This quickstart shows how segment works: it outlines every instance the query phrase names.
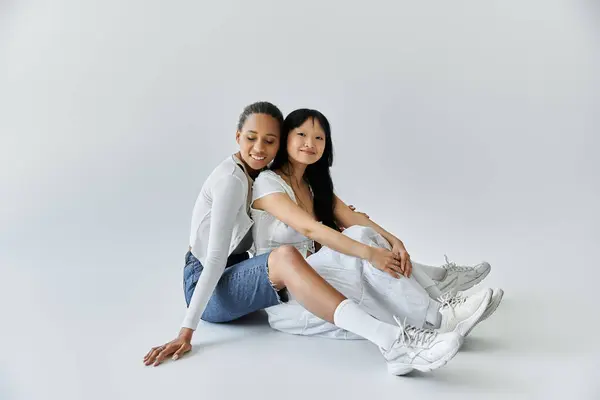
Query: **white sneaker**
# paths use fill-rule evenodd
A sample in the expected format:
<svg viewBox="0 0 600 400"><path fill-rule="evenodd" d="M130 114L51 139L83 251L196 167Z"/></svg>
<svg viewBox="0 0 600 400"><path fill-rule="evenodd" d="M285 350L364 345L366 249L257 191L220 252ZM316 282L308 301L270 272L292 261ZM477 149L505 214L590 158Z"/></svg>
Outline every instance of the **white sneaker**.
<svg viewBox="0 0 600 400"><path fill-rule="evenodd" d="M461 291L467 290L483 280L489 273L491 269L491 265L489 263L485 262L472 266L461 266L449 261L446 255L444 255L446 263L442 266L446 271L446 276L441 280L435 282L442 293L448 293L455 294Z"/></svg>
<svg viewBox="0 0 600 400"><path fill-rule="evenodd" d="M471 295L467 296L460 294L452 296L448 294L444 295L438 299L442 304L440 311L442 318L441 324L439 330L441 332L448 332L453 331L465 337L481 319L489 304L492 296L492 289L486 289Z"/></svg>
<svg viewBox="0 0 600 400"><path fill-rule="evenodd" d="M492 294L490 302L482 316L479 322L480 322L486 319L494 313L499 305L503 297L504 292L502 289L498 288L494 288L493 290L492 288Z"/></svg>
<svg viewBox="0 0 600 400"><path fill-rule="evenodd" d="M409 325L403 324L395 317L394 318L400 327L400 332L395 342L390 350L380 349L388 365L388 372L394 375L404 375L410 372L414 369L424 372L428 372L441 367L456 355L462 343L462 337L455 332L439 333L429 329L417 328Z"/></svg>

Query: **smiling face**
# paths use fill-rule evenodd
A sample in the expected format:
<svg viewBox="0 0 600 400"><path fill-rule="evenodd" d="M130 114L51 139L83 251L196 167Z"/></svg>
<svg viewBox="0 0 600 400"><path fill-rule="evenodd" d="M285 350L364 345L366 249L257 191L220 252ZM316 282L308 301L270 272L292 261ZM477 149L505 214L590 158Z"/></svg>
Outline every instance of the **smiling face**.
<svg viewBox="0 0 600 400"><path fill-rule="evenodd" d="M289 158L301 164L310 165L318 161L323 155L326 145L326 135L324 129L316 118L308 118L303 124L289 132L287 143L287 150Z"/></svg>
<svg viewBox="0 0 600 400"><path fill-rule="evenodd" d="M257 113L248 116L241 129L236 132L236 140L239 145L241 158L251 172L256 173L266 167L274 158L279 148L280 136L280 126L278 121L270 115Z"/></svg>

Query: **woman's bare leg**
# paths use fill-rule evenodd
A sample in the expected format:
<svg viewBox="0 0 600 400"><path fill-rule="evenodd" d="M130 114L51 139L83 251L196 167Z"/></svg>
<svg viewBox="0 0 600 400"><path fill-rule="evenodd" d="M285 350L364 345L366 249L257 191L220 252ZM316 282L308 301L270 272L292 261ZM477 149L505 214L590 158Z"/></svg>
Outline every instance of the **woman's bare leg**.
<svg viewBox="0 0 600 400"><path fill-rule="evenodd" d="M282 246L271 253L268 260L269 268L269 278L278 290L287 288L302 305L308 310L320 318L332 323L334 323L334 313L337 308L346 298L326 281L312 268L295 248L290 246Z"/></svg>
<svg viewBox="0 0 600 400"><path fill-rule="evenodd" d="M361 336L382 348L390 350L401 332L399 327L376 319L366 312L355 302L345 297L333 287L314 270L293 246L283 246L274 250L269 257L269 278L276 289L287 288L297 301L306 309L315 315L339 327L355 334Z"/></svg>
<svg viewBox="0 0 600 400"><path fill-rule="evenodd" d="M294 247L284 246L273 251L269 257L269 276L274 286L280 289L286 287L301 304L309 311L321 318L333 323L337 326L364 338L379 346L388 365L388 372L397 375L403 375L414 369L429 371L442 366L455 355L461 345L461 336L454 332L437 334L412 327L402 327L391 325L376 319L370 315L351 299L347 299L319 275L306 261ZM424 342L418 344L412 340L420 336ZM425 355L417 360L416 354ZM401 337L409 342L402 342Z"/></svg>

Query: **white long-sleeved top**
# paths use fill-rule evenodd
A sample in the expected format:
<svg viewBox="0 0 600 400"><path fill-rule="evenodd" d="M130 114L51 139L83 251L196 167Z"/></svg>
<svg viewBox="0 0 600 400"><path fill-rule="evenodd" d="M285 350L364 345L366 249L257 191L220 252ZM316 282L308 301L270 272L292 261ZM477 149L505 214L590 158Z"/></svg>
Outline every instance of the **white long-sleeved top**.
<svg viewBox="0 0 600 400"><path fill-rule="evenodd" d="M184 319L182 326L195 330L210 298L217 284L225 269L228 257L234 252L249 232L253 224L248 212L248 197L251 180L240 166L241 162L234 156L229 156L214 169L205 182L196 201L193 212L189 245L192 253L200 262L204 268L197 283Z"/></svg>

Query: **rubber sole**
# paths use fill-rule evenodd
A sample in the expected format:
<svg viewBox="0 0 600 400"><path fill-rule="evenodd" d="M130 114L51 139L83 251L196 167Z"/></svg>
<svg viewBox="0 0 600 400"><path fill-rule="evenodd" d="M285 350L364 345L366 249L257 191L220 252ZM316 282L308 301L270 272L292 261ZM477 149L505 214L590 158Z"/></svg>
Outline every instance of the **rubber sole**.
<svg viewBox="0 0 600 400"><path fill-rule="evenodd" d="M460 334L461 336L466 337L474 327L480 322L482 317L490 303L492 294L492 290L487 288L487 292L485 297L478 309L468 318L458 323L454 330L454 331Z"/></svg>
<svg viewBox="0 0 600 400"><path fill-rule="evenodd" d="M453 350L440 359L432 363L425 365L404 364L388 365L388 372L393 375L400 376L405 375L409 373L414 370L417 370L421 372L428 372L442 367L457 354L461 346L462 342L460 342Z"/></svg>
<svg viewBox="0 0 600 400"><path fill-rule="evenodd" d="M498 288L497 289L493 289L492 299L491 297L490 303L482 316L480 322L483 321L493 314L501 303L504 293L503 289ZM494 294L498 294L495 297Z"/></svg>

